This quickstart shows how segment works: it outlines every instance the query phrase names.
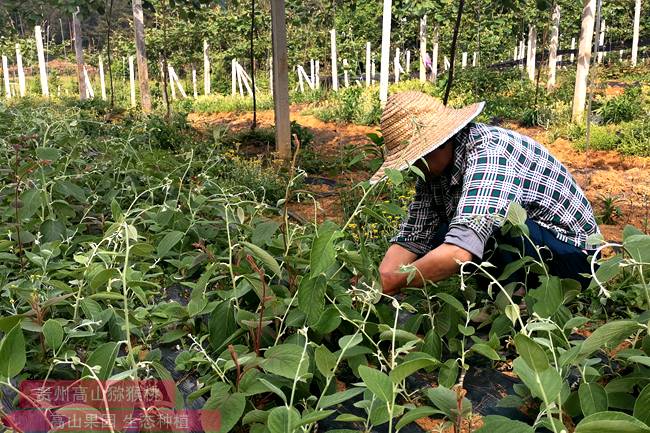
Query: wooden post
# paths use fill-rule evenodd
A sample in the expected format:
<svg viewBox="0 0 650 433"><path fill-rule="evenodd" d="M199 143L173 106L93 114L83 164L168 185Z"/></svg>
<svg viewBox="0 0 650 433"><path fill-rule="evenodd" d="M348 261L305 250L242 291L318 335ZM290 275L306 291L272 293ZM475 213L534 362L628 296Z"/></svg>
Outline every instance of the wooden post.
<svg viewBox="0 0 650 433"><path fill-rule="evenodd" d="M466 68L467 64L468 54L467 52L463 52L462 55L461 64L461 68L464 69Z"/></svg>
<svg viewBox="0 0 650 433"><path fill-rule="evenodd" d="M602 63L604 55L604 51L603 50L605 42L606 21L603 19L601 22L601 26L599 38L599 43L598 41L599 47L597 57L597 61L599 64Z"/></svg>
<svg viewBox="0 0 650 433"><path fill-rule="evenodd" d="M285 5L284 0L271 0L272 28L273 68L273 85L276 145L276 150L280 158L288 161L291 157L291 138L289 110L288 77L288 60L286 34L286 28Z"/></svg>
<svg viewBox="0 0 650 433"><path fill-rule="evenodd" d="M572 120L575 122L582 122L586 99L589 69L592 53L592 44L594 33L594 25L596 5L596 0L584 0L583 7L581 30L579 44L578 61L575 85L572 112Z"/></svg>
<svg viewBox="0 0 650 433"><path fill-rule="evenodd" d="M549 52L549 73L547 85L547 89L551 89L556 85L556 81L557 54L559 42L560 9L559 4L556 3L553 14L553 22L551 34L551 38Z"/></svg>
<svg viewBox="0 0 650 433"><path fill-rule="evenodd" d="M193 65L192 70L192 77L193 93L193 97L196 98L197 98L198 94L197 93L197 78L196 69Z"/></svg>
<svg viewBox="0 0 650 433"><path fill-rule="evenodd" d="M99 72L100 82L101 94L102 100L107 100L106 88L105 83L105 79L102 56L99 56Z"/></svg>
<svg viewBox="0 0 650 433"><path fill-rule="evenodd" d="M41 27L39 26L35 26L35 36L37 52L39 64L39 70L40 80L42 95L49 98L49 91L45 58L43 46Z"/></svg>
<svg viewBox="0 0 650 433"><path fill-rule="evenodd" d="M132 0L132 8L134 19L134 24L137 60L138 66L138 76L140 93L142 108L143 112L148 113L151 111L151 98L149 90L148 68L147 61L145 41L144 20L142 5L142 0Z"/></svg>
<svg viewBox="0 0 650 433"><path fill-rule="evenodd" d="M26 87L25 76L23 67L21 50L19 44L15 44L16 54L17 68L19 87L19 93L21 97L26 97Z"/></svg>
<svg viewBox="0 0 650 433"><path fill-rule="evenodd" d="M330 30L331 42L331 63L332 83L332 87L334 91L338 91L338 86L337 63L337 58L336 35L336 29Z"/></svg>
<svg viewBox="0 0 650 433"><path fill-rule="evenodd" d="M426 33L427 27L427 17L426 15L420 19L420 30L419 34L420 44L419 79L422 83L426 81L426 67L424 63L426 57L427 51L427 37Z"/></svg>
<svg viewBox="0 0 650 433"><path fill-rule="evenodd" d="M10 99L12 95L11 94L10 81L7 56L3 55L2 56L2 64L4 83L5 91L5 95L7 99Z"/></svg>
<svg viewBox="0 0 650 433"><path fill-rule="evenodd" d="M130 97L131 107L134 108L137 106L136 99L135 79L134 60L134 56L130 55L128 60L129 64L129 69L130 91Z"/></svg>
<svg viewBox="0 0 650 433"><path fill-rule="evenodd" d="M209 46L207 40L203 40L203 48L204 70L204 95L209 95L211 91L211 80L210 71L209 50Z"/></svg>
<svg viewBox="0 0 650 433"><path fill-rule="evenodd" d="M529 30L527 58L527 68L528 76L531 81L535 81L536 57L536 49L537 35L535 26L530 26Z"/></svg>
<svg viewBox="0 0 650 433"><path fill-rule="evenodd" d="M87 97L87 92L83 73L84 67L83 49L81 28L78 16L79 8L77 10L73 15L73 34L76 64L77 76L80 100L85 100Z"/></svg>
<svg viewBox="0 0 650 433"><path fill-rule="evenodd" d="M348 63L347 59L343 59L344 77L344 83L345 87L349 87L349 78Z"/></svg>
<svg viewBox="0 0 650 433"><path fill-rule="evenodd" d="M383 0L382 38L380 73L380 103L382 107L385 106L388 96L389 73L390 57L390 40L391 26L392 0Z"/></svg>
<svg viewBox="0 0 650 433"><path fill-rule="evenodd" d="M365 72L365 83L366 87L369 87L371 83L371 43L367 41L366 46L366 51Z"/></svg>
<svg viewBox="0 0 650 433"><path fill-rule="evenodd" d="M575 59L574 50L575 52L576 44L576 39L574 38L572 38L571 43L571 50L570 59L570 63L574 63Z"/></svg>
<svg viewBox="0 0 650 433"><path fill-rule="evenodd" d="M633 29L633 39L632 46L631 63L632 67L636 67L638 59L638 48L640 28L641 4L641 0L635 0L635 9Z"/></svg>

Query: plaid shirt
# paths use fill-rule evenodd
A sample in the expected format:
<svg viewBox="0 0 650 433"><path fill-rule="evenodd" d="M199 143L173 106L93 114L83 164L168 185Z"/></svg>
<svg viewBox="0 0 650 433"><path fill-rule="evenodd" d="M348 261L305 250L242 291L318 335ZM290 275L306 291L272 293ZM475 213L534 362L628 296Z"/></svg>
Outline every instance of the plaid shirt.
<svg viewBox="0 0 650 433"><path fill-rule="evenodd" d="M413 252L422 255L436 247L434 238L441 224L448 224L449 228L444 242L460 246L481 259L487 240L500 226L511 202L519 203L527 212L528 217L540 225L552 231L559 240L584 249L594 248L586 243L589 235L599 232L592 209L586 197L564 165L554 158L545 147L530 138L509 130L478 123L471 123L454 137L454 161L445 174L426 182L418 178L415 198L409 207L408 217L402 222L399 232L391 241L402 245Z"/></svg>

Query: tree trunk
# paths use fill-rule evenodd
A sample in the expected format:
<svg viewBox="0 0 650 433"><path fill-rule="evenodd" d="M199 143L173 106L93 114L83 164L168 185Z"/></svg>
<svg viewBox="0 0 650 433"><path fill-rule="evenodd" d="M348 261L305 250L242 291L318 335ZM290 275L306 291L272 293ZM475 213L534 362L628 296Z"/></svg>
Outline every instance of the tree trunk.
<svg viewBox="0 0 650 433"><path fill-rule="evenodd" d="M132 0L132 7L134 19L136 50L138 69L138 77L141 100L142 108L143 112L147 113L151 112L151 98L149 90L148 69L146 53L144 23L144 19L142 7L142 0Z"/></svg>
<svg viewBox="0 0 650 433"><path fill-rule="evenodd" d="M535 26L531 25L529 29L528 43L527 60L527 71L530 81L535 81L536 57L537 31Z"/></svg>
<svg viewBox="0 0 650 433"><path fill-rule="evenodd" d="M635 9L633 29L633 40L632 44L631 65L636 68L638 57L638 48L640 28L641 4L641 0L635 0Z"/></svg>
<svg viewBox="0 0 650 433"><path fill-rule="evenodd" d="M81 27L78 16L79 11L78 9L73 15L74 46L75 52L77 76L78 81L79 95L80 100L85 100L87 97L87 92L83 74L84 62Z"/></svg>
<svg viewBox="0 0 650 433"><path fill-rule="evenodd" d="M584 4L582 18L581 32L579 42L579 47L574 95L573 101L572 116L573 122L581 122L583 118L586 99L587 87L588 78L592 52L592 44L594 33L594 21L596 5L596 0L584 0Z"/></svg>
<svg viewBox="0 0 650 433"><path fill-rule="evenodd" d="M275 123L276 150L280 158L288 162L291 158L291 144L289 110L288 79L288 59L287 48L285 7L284 0L271 0L273 63L273 91Z"/></svg>
<svg viewBox="0 0 650 433"><path fill-rule="evenodd" d="M110 104L111 110L114 106L114 85L112 69L112 51L111 47L112 29L112 20L113 0L109 0L108 14L106 15L107 31L107 43L106 47L107 55L107 66L109 78L110 96Z"/></svg>
<svg viewBox="0 0 650 433"><path fill-rule="evenodd" d="M380 76L380 102L383 108L387 100L388 96L389 77L390 55L391 13L392 15L392 0L383 0L382 38L381 53Z"/></svg>
<svg viewBox="0 0 650 433"><path fill-rule="evenodd" d="M459 31L462 19L463 10L465 2L465 0L460 0L459 3L458 9L452 40L450 59L450 63L449 74L444 96L443 100L443 104L446 106L447 105L453 81L453 77L455 64L456 50Z"/></svg>

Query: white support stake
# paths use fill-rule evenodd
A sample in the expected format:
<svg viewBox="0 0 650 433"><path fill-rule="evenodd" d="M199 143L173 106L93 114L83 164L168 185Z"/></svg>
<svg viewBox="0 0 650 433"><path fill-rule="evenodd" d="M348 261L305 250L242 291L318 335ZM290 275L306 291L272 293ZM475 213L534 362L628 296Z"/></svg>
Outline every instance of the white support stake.
<svg viewBox="0 0 650 433"><path fill-rule="evenodd" d="M347 59L343 59L344 77L344 83L345 87L349 87L349 80L348 63Z"/></svg>
<svg viewBox="0 0 650 433"><path fill-rule="evenodd" d="M462 54L461 67L463 69L465 69L467 65L468 54L467 52L463 52Z"/></svg>
<svg viewBox="0 0 650 433"><path fill-rule="evenodd" d="M86 95L87 99L88 98L94 99L94 90L91 83L87 70L84 63L83 70L83 77L85 85Z"/></svg>
<svg viewBox="0 0 650 433"><path fill-rule="evenodd" d="M394 71L394 81L395 83L399 83L400 79L400 73L401 67L399 62L400 56L400 49L396 47L396 51L395 53L393 69Z"/></svg>
<svg viewBox="0 0 650 433"><path fill-rule="evenodd" d="M238 86L240 98L244 96L244 94L242 78L241 70L238 61L236 61L235 64L235 71L236 73Z"/></svg>
<svg viewBox="0 0 650 433"><path fill-rule="evenodd" d="M35 26L35 36L39 67L40 82L41 86L42 95L49 98L49 90L47 74L45 58L42 36L41 27L39 26Z"/></svg>
<svg viewBox="0 0 650 433"><path fill-rule="evenodd" d="M180 93L183 98L187 98L187 96L183 86L180 80L173 67L170 66L170 75L172 75L175 82Z"/></svg>
<svg viewBox="0 0 650 433"><path fill-rule="evenodd" d="M371 43L367 41L366 46L366 52L365 71L366 69L365 83L366 87L369 87L371 83L371 72L372 74L371 67Z"/></svg>
<svg viewBox="0 0 650 433"><path fill-rule="evenodd" d="M315 63L315 85L316 89L320 89L320 64L319 60L316 60Z"/></svg>
<svg viewBox="0 0 650 433"><path fill-rule="evenodd" d="M537 34L535 26L531 26L529 29L528 47L527 56L527 70L528 76L531 81L535 81L536 57L536 50Z"/></svg>
<svg viewBox="0 0 650 433"><path fill-rule="evenodd" d="M574 53L576 46L576 39L574 38L572 38L571 43L571 50L570 59L570 63L574 63L575 59L575 55Z"/></svg>
<svg viewBox="0 0 650 433"><path fill-rule="evenodd" d="M314 59L310 59L310 77L312 84L315 82L315 63Z"/></svg>
<svg viewBox="0 0 650 433"><path fill-rule="evenodd" d="M437 27L434 34L434 40L432 54L432 74L431 78L434 83L437 79L438 73L438 62L439 50L438 37L439 35Z"/></svg>
<svg viewBox="0 0 650 433"><path fill-rule="evenodd" d="M332 87L334 91L338 91L338 86L337 63L337 59L336 36L336 29L330 30L331 42L331 61L332 83Z"/></svg>
<svg viewBox="0 0 650 433"><path fill-rule="evenodd" d="M374 57L371 62L371 84L373 84L375 83L376 67Z"/></svg>
<svg viewBox="0 0 650 433"><path fill-rule="evenodd" d="M3 55L2 58L2 64L4 83L5 91L5 95L7 99L10 99L12 95L11 96L10 75L9 77L8 61L7 56Z"/></svg>
<svg viewBox="0 0 650 433"><path fill-rule="evenodd" d="M422 82L426 81L426 67L424 63L427 53L427 17L426 15L420 19L420 31L419 35L420 43L419 76L420 81Z"/></svg>
<svg viewBox="0 0 650 433"><path fill-rule="evenodd" d="M130 91L130 95L131 107L135 108L137 104L136 101L135 79L134 60L134 56L130 54L129 59L129 69Z"/></svg>
<svg viewBox="0 0 650 433"><path fill-rule="evenodd" d="M472 66L475 67L477 66L478 57L478 53L477 52L473 52L473 55Z"/></svg>
<svg viewBox="0 0 650 433"><path fill-rule="evenodd" d="M172 100L176 100L177 98L176 93L176 89L174 79L174 75L172 72L173 69L171 65L168 64L167 70L168 68L169 85L171 90L171 94Z"/></svg>
<svg viewBox="0 0 650 433"><path fill-rule="evenodd" d="M207 40L203 40L203 45L204 69L204 94L209 95L211 91L210 63L209 58L209 46Z"/></svg>
<svg viewBox="0 0 650 433"><path fill-rule="evenodd" d="M251 96L252 98L253 93L250 84L250 78L243 68L238 62L237 64L240 80L240 87L243 82L243 84L247 91L250 97Z"/></svg>
<svg viewBox="0 0 650 433"><path fill-rule="evenodd" d="M604 50L603 52L605 41L606 22L603 18L603 20L601 20L601 29L599 37L599 46L598 50L597 61L598 63L602 63L604 55Z"/></svg>
<svg viewBox="0 0 650 433"><path fill-rule="evenodd" d="M25 77L22 60L20 45L16 44L15 46L16 52L17 67L19 87L20 96L22 97L26 96L26 86Z"/></svg>
<svg viewBox="0 0 650 433"><path fill-rule="evenodd" d="M193 97L196 98L198 97L197 88L197 79L196 68L194 67L192 67L192 77L193 93Z"/></svg>
<svg viewBox="0 0 650 433"><path fill-rule="evenodd" d="M631 63L632 67L636 67L638 59L638 49L640 29L641 5L641 0L635 0L635 8L633 28L633 39L632 44Z"/></svg>
<svg viewBox="0 0 650 433"><path fill-rule="evenodd" d="M237 90L236 83L237 79L237 75L236 60L232 58L231 63L231 95L233 96L235 95Z"/></svg>
<svg viewBox="0 0 650 433"><path fill-rule="evenodd" d="M107 100L107 99L104 70L102 56L99 56L99 69L100 87L102 100Z"/></svg>
<svg viewBox="0 0 650 433"><path fill-rule="evenodd" d="M556 4L553 12L552 19L553 23L551 33L551 40L549 50L549 74L547 84L547 89L551 89L555 86L556 82L557 56L559 41L560 10L559 4Z"/></svg>
<svg viewBox="0 0 650 433"><path fill-rule="evenodd" d="M388 97L389 71L390 61L390 42L391 26L392 0L383 0L382 34L381 56L380 75L380 103L382 107L386 104Z"/></svg>
<svg viewBox="0 0 650 433"><path fill-rule="evenodd" d="M301 66L299 66L295 67L298 78L298 88L299 88L301 93L304 93L304 86L303 77L301 71Z"/></svg>
<svg viewBox="0 0 650 433"><path fill-rule="evenodd" d="M448 71L450 68L450 62L446 55L445 57L444 55L444 63L445 71Z"/></svg>
<svg viewBox="0 0 650 433"><path fill-rule="evenodd" d="M572 121L577 123L583 121L586 100L588 79L592 53L592 44L594 35L594 31L596 0L584 0L578 53L576 77L572 110Z"/></svg>
<svg viewBox="0 0 650 433"><path fill-rule="evenodd" d="M410 50L407 50L406 53L406 73L409 78L410 76L411 64L410 55Z"/></svg>

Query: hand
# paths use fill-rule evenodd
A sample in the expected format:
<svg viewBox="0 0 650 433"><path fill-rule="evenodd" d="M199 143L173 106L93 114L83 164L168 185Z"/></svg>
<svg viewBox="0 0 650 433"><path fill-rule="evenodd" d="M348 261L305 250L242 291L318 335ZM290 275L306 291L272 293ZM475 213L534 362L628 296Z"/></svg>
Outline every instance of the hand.
<svg viewBox="0 0 650 433"><path fill-rule="evenodd" d="M389 294L393 294L406 285L407 279L407 274L399 272L401 266L413 263L418 256L399 245L393 244L387 251L380 265L379 270L381 282L384 293Z"/></svg>

